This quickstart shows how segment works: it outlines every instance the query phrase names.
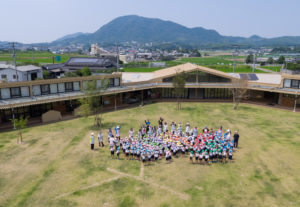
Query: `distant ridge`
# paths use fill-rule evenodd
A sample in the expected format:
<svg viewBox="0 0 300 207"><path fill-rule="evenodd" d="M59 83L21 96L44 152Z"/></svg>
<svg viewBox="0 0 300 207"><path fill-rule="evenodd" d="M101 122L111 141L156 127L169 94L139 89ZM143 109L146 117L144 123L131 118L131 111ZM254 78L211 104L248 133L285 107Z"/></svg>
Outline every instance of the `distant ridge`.
<svg viewBox="0 0 300 207"><path fill-rule="evenodd" d="M66 45L74 43L90 44L95 42L103 44L109 44L122 43L134 41L141 43L147 43L162 44L166 43L196 47L206 46L204 47L225 46L241 45L248 46L289 46L300 45L300 36L286 36L274 38L265 38L255 35L248 38L244 37L228 36L224 36L213 30L209 30L201 27L189 28L176 23L155 18L148 18L135 15L130 15L126 16L122 16L115 19L103 26L93 33L77 33L65 36L47 44L52 45Z"/></svg>

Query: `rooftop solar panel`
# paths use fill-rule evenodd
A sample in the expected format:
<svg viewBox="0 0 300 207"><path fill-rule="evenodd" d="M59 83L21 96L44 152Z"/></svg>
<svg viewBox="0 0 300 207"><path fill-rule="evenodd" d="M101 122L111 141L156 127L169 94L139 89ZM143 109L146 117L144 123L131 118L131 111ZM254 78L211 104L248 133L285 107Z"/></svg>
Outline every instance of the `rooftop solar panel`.
<svg viewBox="0 0 300 207"><path fill-rule="evenodd" d="M249 80L254 81L258 80L258 78L256 74L239 74L241 79L245 80Z"/></svg>
<svg viewBox="0 0 300 207"><path fill-rule="evenodd" d="M84 58L74 58L69 61L72 63L97 63L98 59Z"/></svg>
<svg viewBox="0 0 300 207"><path fill-rule="evenodd" d="M241 79L246 80L248 79L248 75L246 74L239 74Z"/></svg>
<svg viewBox="0 0 300 207"><path fill-rule="evenodd" d="M249 78L249 80L253 80L254 81L258 80L258 78L256 74L248 74Z"/></svg>

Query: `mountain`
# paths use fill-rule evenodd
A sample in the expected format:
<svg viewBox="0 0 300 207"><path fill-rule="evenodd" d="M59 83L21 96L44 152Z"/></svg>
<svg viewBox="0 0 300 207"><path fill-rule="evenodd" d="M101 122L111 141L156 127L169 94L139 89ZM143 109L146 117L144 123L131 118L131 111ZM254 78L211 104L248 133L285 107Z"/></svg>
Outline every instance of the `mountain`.
<svg viewBox="0 0 300 207"><path fill-rule="evenodd" d="M69 39L75 38L79 36L82 36L90 34L88 33L77 32L77 33L70 34L62 37L54 41L59 41L57 42L62 41Z"/></svg>
<svg viewBox="0 0 300 207"><path fill-rule="evenodd" d="M201 27L189 28L173 22L154 18L149 18L133 15L129 15L116 18L93 33L77 33L70 35L68 35L51 43L54 44L63 44L78 43L89 44L97 42L100 43L121 43L134 41L142 43L173 43L194 46L207 46L226 45L231 46L235 44L253 46L277 46L296 45L300 45L300 36L289 36L274 38L265 38L255 35L248 38L242 37L226 36L220 35L216 30L208 30Z"/></svg>

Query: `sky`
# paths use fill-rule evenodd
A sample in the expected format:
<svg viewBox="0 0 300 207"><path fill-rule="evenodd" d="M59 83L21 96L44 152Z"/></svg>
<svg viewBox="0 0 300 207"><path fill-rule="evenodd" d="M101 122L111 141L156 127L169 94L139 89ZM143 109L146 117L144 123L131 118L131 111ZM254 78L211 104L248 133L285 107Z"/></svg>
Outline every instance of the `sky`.
<svg viewBox="0 0 300 207"><path fill-rule="evenodd" d="M255 34L264 37L293 36L300 36L300 0L0 0L0 41L16 41L26 43L50 42L68 34L79 32L94 32L102 26L117 17L121 16L134 14L141 16L173 21L188 27L203 27L207 29L213 29L224 35L248 37Z"/></svg>

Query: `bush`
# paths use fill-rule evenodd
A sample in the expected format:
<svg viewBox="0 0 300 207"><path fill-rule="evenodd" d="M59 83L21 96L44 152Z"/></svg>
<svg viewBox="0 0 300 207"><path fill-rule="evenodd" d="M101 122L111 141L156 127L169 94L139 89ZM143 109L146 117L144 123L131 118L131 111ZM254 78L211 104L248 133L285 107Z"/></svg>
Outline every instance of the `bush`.
<svg viewBox="0 0 300 207"><path fill-rule="evenodd" d="M300 70L300 64L298 63L288 63L287 65L287 69L292 70Z"/></svg>
<svg viewBox="0 0 300 207"><path fill-rule="evenodd" d="M48 70L43 70L43 78L46 79L50 79L51 78L50 73Z"/></svg>
<svg viewBox="0 0 300 207"><path fill-rule="evenodd" d="M80 77L74 72L67 72L65 75L65 77Z"/></svg>
<svg viewBox="0 0 300 207"><path fill-rule="evenodd" d="M81 76L90 76L92 74L89 68L90 67L85 67L80 70L81 74Z"/></svg>

